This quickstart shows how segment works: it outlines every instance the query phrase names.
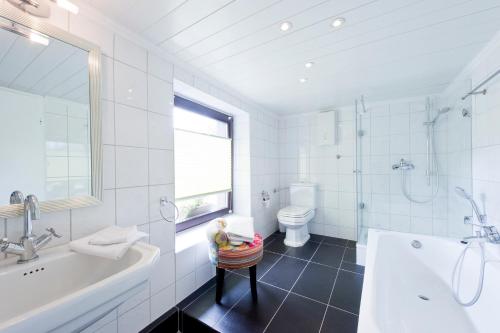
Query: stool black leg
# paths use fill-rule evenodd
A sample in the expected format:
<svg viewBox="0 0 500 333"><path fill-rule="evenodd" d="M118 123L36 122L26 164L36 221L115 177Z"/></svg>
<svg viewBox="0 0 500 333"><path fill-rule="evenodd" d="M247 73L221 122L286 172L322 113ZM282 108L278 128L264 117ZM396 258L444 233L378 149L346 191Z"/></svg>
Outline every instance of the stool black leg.
<svg viewBox="0 0 500 333"><path fill-rule="evenodd" d="M216 303L220 305L221 301L223 291L224 279L225 273L225 269L216 267Z"/></svg>
<svg viewBox="0 0 500 333"><path fill-rule="evenodd" d="M257 286L256 281L257 281L256 277L257 267L256 265L249 267L250 278L251 288L252 297L255 302L257 299Z"/></svg>

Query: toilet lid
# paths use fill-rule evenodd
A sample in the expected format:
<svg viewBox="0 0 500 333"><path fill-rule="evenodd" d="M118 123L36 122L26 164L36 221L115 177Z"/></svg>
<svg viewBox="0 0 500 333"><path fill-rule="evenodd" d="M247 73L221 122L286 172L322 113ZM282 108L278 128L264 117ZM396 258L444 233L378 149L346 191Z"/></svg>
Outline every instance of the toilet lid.
<svg viewBox="0 0 500 333"><path fill-rule="evenodd" d="M310 213L311 212L311 208L296 206L289 206L280 210L279 214L282 216L291 217L304 217Z"/></svg>

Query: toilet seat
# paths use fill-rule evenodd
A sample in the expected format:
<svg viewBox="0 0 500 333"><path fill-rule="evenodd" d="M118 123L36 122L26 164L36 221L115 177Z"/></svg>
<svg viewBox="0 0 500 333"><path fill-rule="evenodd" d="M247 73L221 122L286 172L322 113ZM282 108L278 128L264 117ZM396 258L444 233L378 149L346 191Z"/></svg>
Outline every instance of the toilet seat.
<svg viewBox="0 0 500 333"><path fill-rule="evenodd" d="M278 219L281 223L290 224L303 224L309 222L314 216L314 209L306 207L294 206L288 206L281 209L278 213Z"/></svg>

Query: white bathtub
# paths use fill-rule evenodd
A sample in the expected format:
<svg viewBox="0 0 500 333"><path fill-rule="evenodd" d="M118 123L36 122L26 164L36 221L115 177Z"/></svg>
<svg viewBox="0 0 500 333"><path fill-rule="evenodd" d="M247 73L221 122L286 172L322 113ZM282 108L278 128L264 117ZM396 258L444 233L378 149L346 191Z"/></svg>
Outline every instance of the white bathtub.
<svg viewBox="0 0 500 333"><path fill-rule="evenodd" d="M453 267L464 245L455 240L411 234L370 230L368 240L366 264L358 329L358 333L402 333L406 332L425 333L441 332L466 333L478 332L485 333L500 333L500 262L500 245L486 244L487 261L483 291L477 303L470 307L464 307L458 304L453 297L451 287L451 278ZM473 249L464 264L464 272L460 293L463 299L467 300L471 299L477 285L479 261L479 251ZM421 241L422 246L419 250L410 245L413 240ZM419 296L426 296L430 300L423 300Z"/></svg>

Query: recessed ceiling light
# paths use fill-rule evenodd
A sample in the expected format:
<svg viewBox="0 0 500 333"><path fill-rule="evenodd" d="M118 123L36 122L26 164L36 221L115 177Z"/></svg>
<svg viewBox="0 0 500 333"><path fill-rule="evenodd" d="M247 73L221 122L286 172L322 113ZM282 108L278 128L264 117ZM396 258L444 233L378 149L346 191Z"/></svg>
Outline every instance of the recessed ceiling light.
<svg viewBox="0 0 500 333"><path fill-rule="evenodd" d="M305 62L305 67L308 68L309 68L313 67L314 63L315 62L307 62L306 64Z"/></svg>
<svg viewBox="0 0 500 333"><path fill-rule="evenodd" d="M334 19L331 24L333 26L331 27L337 28L341 27L345 22L346 21L345 18L341 17Z"/></svg>
<svg viewBox="0 0 500 333"><path fill-rule="evenodd" d="M299 81L300 83L304 83L308 81L308 79L306 78L300 78Z"/></svg>
<svg viewBox="0 0 500 333"><path fill-rule="evenodd" d="M291 22L287 21L286 21L282 23L281 22L280 29L281 31L285 32L289 30L293 27L293 24Z"/></svg>

